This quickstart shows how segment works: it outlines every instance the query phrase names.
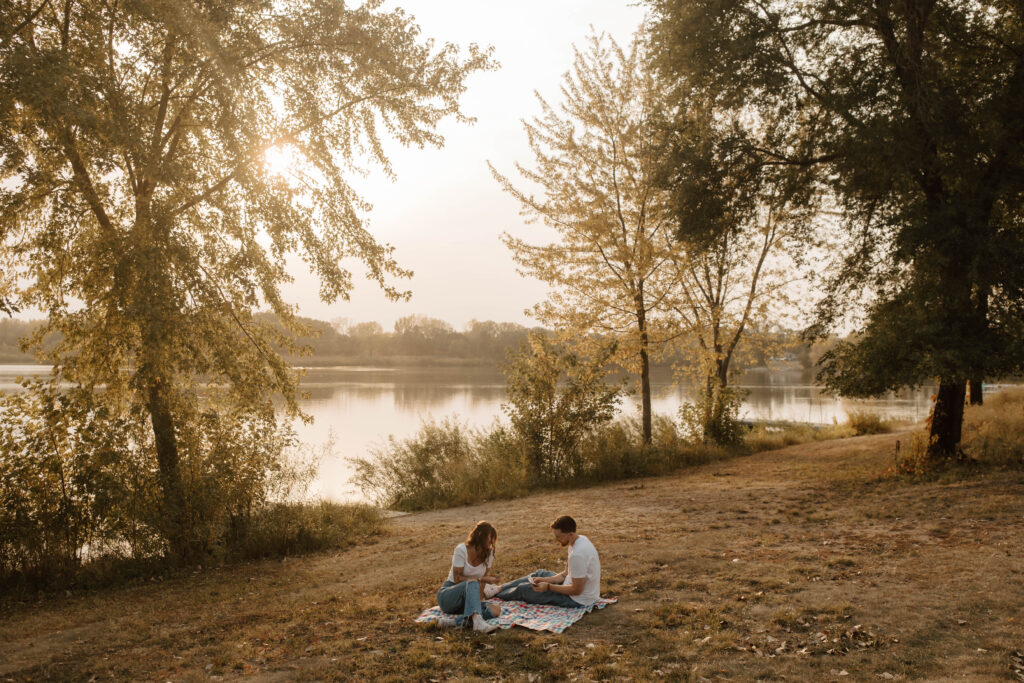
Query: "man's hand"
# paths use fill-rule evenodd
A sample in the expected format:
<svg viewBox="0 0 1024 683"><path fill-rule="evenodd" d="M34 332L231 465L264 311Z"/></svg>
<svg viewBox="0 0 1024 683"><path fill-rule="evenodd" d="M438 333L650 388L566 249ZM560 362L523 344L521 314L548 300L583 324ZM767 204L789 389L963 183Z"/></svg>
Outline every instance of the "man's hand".
<svg viewBox="0 0 1024 683"><path fill-rule="evenodd" d="M534 590L538 592L545 592L549 590L550 585L548 581L539 581L533 584Z"/></svg>
<svg viewBox="0 0 1024 683"><path fill-rule="evenodd" d="M500 583L499 578L493 575L485 575L480 578L480 582L486 584L496 584Z"/></svg>

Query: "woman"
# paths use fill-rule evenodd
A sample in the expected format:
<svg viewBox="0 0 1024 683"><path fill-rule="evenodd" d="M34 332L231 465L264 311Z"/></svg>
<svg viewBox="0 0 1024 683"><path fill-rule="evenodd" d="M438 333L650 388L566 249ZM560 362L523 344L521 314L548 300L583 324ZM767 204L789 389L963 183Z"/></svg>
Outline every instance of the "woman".
<svg viewBox="0 0 1024 683"><path fill-rule="evenodd" d="M489 522L481 521L475 525L464 543L460 543L454 550L451 568L447 579L438 591L437 598L438 605L446 614L457 615L453 618L443 619L439 624L447 626L464 626L471 623L474 630L489 633L498 628L498 624L486 620L500 615L500 608L493 606L486 611L482 606L483 586L498 584L498 579L493 573L494 550L497 534L495 529Z"/></svg>

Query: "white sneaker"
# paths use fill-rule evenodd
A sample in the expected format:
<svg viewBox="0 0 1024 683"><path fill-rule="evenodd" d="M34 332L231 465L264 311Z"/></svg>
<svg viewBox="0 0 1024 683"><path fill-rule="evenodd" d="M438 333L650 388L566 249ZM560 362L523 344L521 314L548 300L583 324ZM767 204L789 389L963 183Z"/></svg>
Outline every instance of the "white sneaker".
<svg viewBox="0 0 1024 683"><path fill-rule="evenodd" d="M491 633L500 627L496 621L485 621L480 614L473 614L473 630L484 633Z"/></svg>
<svg viewBox="0 0 1024 683"><path fill-rule="evenodd" d="M457 623L455 618L451 616L441 616L436 622L438 628L453 628L457 626Z"/></svg>
<svg viewBox="0 0 1024 683"><path fill-rule="evenodd" d="M501 586L496 584L488 584L484 586L483 593L486 598L492 598L496 595L501 591Z"/></svg>

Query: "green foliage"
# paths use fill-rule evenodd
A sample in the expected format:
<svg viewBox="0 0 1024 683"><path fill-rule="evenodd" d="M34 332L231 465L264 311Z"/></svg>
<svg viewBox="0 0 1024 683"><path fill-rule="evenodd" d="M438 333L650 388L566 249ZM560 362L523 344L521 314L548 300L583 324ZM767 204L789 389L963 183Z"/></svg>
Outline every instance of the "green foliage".
<svg viewBox="0 0 1024 683"><path fill-rule="evenodd" d="M544 335L531 334L527 342L513 355L505 369L508 402L502 406L510 420L512 429L522 443L531 475L536 481L552 483L577 476L583 472L579 449L582 439L613 418L621 396L621 387L606 385L607 365L615 352L615 344L606 346L593 358L585 359L570 350L558 346Z"/></svg>
<svg viewBox="0 0 1024 683"><path fill-rule="evenodd" d="M506 428L499 425L485 431L472 430L452 419L439 423L428 421L423 423L416 435L399 441L392 436L384 446L372 450L370 458L356 458L351 460L355 467L354 481L361 490L382 507L400 510L422 510L466 504L490 499L514 497L525 493L531 480L524 456L522 443Z"/></svg>
<svg viewBox="0 0 1024 683"><path fill-rule="evenodd" d="M77 576L97 565L159 562L169 551L160 494L151 428L144 412L120 410L103 396L78 388L60 388L49 382L26 382L22 391L0 396L0 585L59 585L74 582ZM279 426L272 415L206 410L187 419L180 434L181 467L183 472L186 533L199 558L235 554L234 544L249 545L267 525L267 511L302 489L311 476L311 463L296 452L295 436L289 425Z"/></svg>
<svg viewBox="0 0 1024 683"><path fill-rule="evenodd" d="M641 476L660 475L685 467L728 457L732 452L715 447L694 446L684 441L671 418L656 416L653 422L653 437L650 445L644 445L642 423L636 418L605 423L587 432L579 441L572 460L572 469L556 472L551 483L538 480L529 470L525 444L513 430L499 424L483 430L471 430L451 419L441 423L425 422L414 436L399 440L393 438L369 458L352 460L357 470L352 480L382 508L411 511L443 508L522 496L550 485L563 488Z"/></svg>
<svg viewBox="0 0 1024 683"><path fill-rule="evenodd" d="M60 341L45 353L60 381L88 388L102 385L107 400L150 415L154 458L137 475L159 468L161 528L176 555L185 558L208 543L194 516L210 512L204 504L189 509L186 467L213 468L212 463L186 463L189 450L212 448L205 427L187 423L207 412L196 389L198 376L224 388L225 402L245 415L272 415L275 394L297 415L297 375L278 351L300 351L293 336L306 331L282 296L290 259L300 257L320 280L320 297L327 302L349 297L353 274L342 264L356 261L392 300L408 297L393 281L408 275L393 259L392 250L367 232L361 215L368 209L348 181L361 158L390 170L381 131L407 146L441 146L437 125L448 116L465 122L458 105L468 74L494 66L487 51L421 40L419 28L403 10L382 10L383 0L352 5L301 0L274 2L169 3L156 0L112 4L82 0L34 13L21 3L0 3L0 296L6 302L10 283L18 283L17 305L44 311L48 320L29 342L38 348L46 334L58 333ZM291 160L291 168L280 174L269 161L274 155ZM264 308L275 314L273 323L255 315ZM195 503L218 493L201 488ZM203 518L202 524L217 529L219 520Z"/></svg>
<svg viewBox="0 0 1024 683"><path fill-rule="evenodd" d="M740 390L711 381L706 391L701 391L695 400L686 403L679 409L679 417L684 433L693 443L712 444L726 447L738 445L742 442L745 429L737 420L742 403L743 394Z"/></svg>
<svg viewBox="0 0 1024 683"><path fill-rule="evenodd" d="M648 0L653 13L649 28L653 62L680 102L696 97L726 109L743 111L753 105L777 113L788 135L765 144L761 153L778 167L810 168L835 198L845 243L829 267L819 269L826 287L811 334L820 338L843 323L856 322L862 334L826 353L823 380L836 391L850 395L875 395L902 385L941 381L932 430L936 455L954 456L960 432L959 385L967 379L1011 374L1022 366L1024 232L1020 231L1024 192L1024 91L1018 77L1024 70L1024 9L1017 3L940 1L866 4L855 0L819 0L785 3Z"/></svg>

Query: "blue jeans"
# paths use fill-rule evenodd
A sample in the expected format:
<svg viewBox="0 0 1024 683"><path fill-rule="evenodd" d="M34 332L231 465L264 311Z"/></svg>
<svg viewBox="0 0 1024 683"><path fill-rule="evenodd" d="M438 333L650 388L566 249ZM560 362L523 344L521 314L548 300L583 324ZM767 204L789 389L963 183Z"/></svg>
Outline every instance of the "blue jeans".
<svg viewBox="0 0 1024 683"><path fill-rule="evenodd" d="M468 580L458 583L445 581L437 593L437 602L442 611L448 614L458 615L455 621L461 626L467 624L473 614L480 614L486 619L494 618L489 609L482 608L479 580Z"/></svg>
<svg viewBox="0 0 1024 683"><path fill-rule="evenodd" d="M540 578L556 576L555 572L544 570L538 570L533 573L502 585L500 590L496 597L502 600L516 600L532 604L549 605L572 608L580 608L585 607L573 600L570 596L548 590L543 592L537 591L530 585L529 576Z"/></svg>

